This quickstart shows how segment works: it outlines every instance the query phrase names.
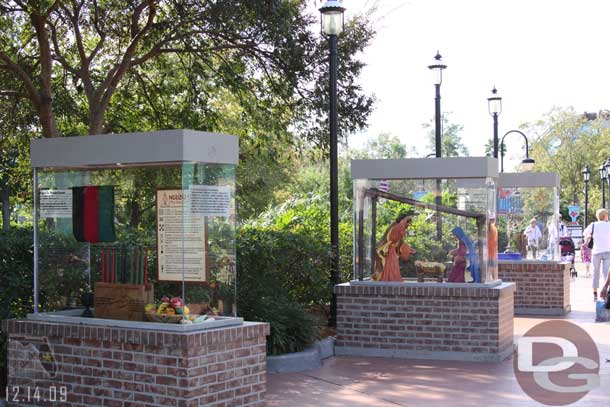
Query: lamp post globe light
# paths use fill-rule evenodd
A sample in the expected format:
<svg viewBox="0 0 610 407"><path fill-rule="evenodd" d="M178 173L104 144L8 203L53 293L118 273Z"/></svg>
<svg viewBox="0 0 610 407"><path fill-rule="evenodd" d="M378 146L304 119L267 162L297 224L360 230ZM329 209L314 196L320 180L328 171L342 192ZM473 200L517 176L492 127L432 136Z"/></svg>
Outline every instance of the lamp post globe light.
<svg viewBox="0 0 610 407"><path fill-rule="evenodd" d="M500 146L501 170L502 173L503 171L504 145L504 138L508 135L512 133L517 133L524 137L525 143L525 148L526 156L521 162L521 169L524 171L531 171L535 164L535 160L529 157L529 147L528 140L525 134L518 130L511 130L503 135Z"/></svg>
<svg viewBox="0 0 610 407"><path fill-rule="evenodd" d="M606 174L606 172L605 163L601 163L603 164L598 168L600 176L601 183L602 189L602 198L600 207L605 207L605 201L606 203L605 194Z"/></svg>
<svg viewBox="0 0 610 407"><path fill-rule="evenodd" d="M494 133L493 142L493 157L498 159L498 117L502 110L502 98L498 95L497 90L494 85L491 96L487 99L488 101L488 110L490 114L493 118L493 135Z"/></svg>
<svg viewBox="0 0 610 407"><path fill-rule="evenodd" d="M588 184L590 180L590 177L591 173L588 165L585 165L584 169L582 170L583 180L585 185L584 192L585 197L584 206L584 223L583 227L587 228L588 221L587 217L588 209Z"/></svg>
<svg viewBox="0 0 610 407"><path fill-rule="evenodd" d="M329 119L330 141L330 227L331 253L331 281L332 287L340 283L339 262L339 231L338 208L338 138L337 133L338 129L337 104L337 36L344 30L344 9L340 1L330 1L325 2L319 10L321 14L321 32L328 36L329 44ZM337 304L336 295L333 290L331 305L331 317L328 325L336 326Z"/></svg>
<svg viewBox="0 0 610 407"><path fill-rule="evenodd" d="M433 81L435 88L435 153L437 158L441 158L441 103L440 88L442 81L442 71L448 67L442 61L442 57L438 50L432 64L427 67L432 71L433 77ZM438 205L442 205L441 179L436 179L436 194L435 203ZM440 242L442 238L442 220L439 210L436 214L437 222L437 238Z"/></svg>

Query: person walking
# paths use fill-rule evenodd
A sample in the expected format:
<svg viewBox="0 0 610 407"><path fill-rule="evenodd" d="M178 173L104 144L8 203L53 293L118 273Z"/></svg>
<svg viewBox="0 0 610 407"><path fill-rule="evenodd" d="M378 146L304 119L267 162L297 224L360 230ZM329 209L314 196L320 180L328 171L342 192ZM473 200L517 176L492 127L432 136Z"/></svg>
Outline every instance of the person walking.
<svg viewBox="0 0 610 407"><path fill-rule="evenodd" d="M590 250L587 245L583 243L580 248L581 256L582 263L584 263L586 271L586 277L590 277L591 252L591 248Z"/></svg>
<svg viewBox="0 0 610 407"><path fill-rule="evenodd" d="M532 218L529 225L528 225L523 234L526 235L528 252L531 251L534 259L535 260L537 256L537 252L540 241L542 234L540 228L538 227L536 218Z"/></svg>
<svg viewBox="0 0 610 407"><path fill-rule="evenodd" d="M593 280L592 285L593 289L594 301L597 301L600 275L600 268L604 283L608 280L608 271L610 267L610 222L608 222L608 211L604 208L596 210L596 217L598 221L590 223L584 231L585 241L586 246L592 238L593 240L593 247L591 251L593 267Z"/></svg>

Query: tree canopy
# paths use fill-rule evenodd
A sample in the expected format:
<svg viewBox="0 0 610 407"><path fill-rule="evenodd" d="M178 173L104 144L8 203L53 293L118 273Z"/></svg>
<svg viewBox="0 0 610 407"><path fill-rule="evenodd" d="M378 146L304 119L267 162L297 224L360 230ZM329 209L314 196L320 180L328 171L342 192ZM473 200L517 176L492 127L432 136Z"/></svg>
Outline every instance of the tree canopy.
<svg viewBox="0 0 610 407"><path fill-rule="evenodd" d="M246 111L256 110L268 118L269 112L286 129L289 122L304 138L325 145L324 119L327 69L320 69L327 57L326 44L312 29L316 20L305 12L305 1L249 0L231 0L220 2L197 0L178 1L172 0L91 1L9 0L0 6L0 75L11 79L11 85L1 89L1 94L28 99L36 109L43 137L56 137L74 129L74 116L82 123L75 131L91 134L120 131L107 116L108 109L122 107L116 93L135 87L153 89L152 84L162 85L167 91L173 86L162 81L169 72L184 70L193 92L185 88L163 96L172 102L185 96L198 98L208 106L220 90L231 93ZM340 43L339 91L342 126L347 132L363 127L372 105L372 98L363 94L355 80L364 64L353 56L368 44L374 33L365 15L349 23ZM140 90L148 105L154 102L155 94ZM184 59L162 59L166 55L187 55ZM150 106L152 114L161 111Z"/></svg>
<svg viewBox="0 0 610 407"><path fill-rule="evenodd" d="M468 156L469 152L467 147L462 143L461 133L463 130L463 125L451 122L448 117L450 113L442 114L441 127L441 157L449 157ZM435 153L435 124L433 118L429 122L422 124L422 128L427 131L428 146L427 147L430 154Z"/></svg>
<svg viewBox="0 0 610 407"><path fill-rule="evenodd" d="M49 137L184 128L239 135L240 141L240 162L238 177L238 196L241 215L247 217L261 211L273 202L273 189L288 181L292 166L313 148L324 154L328 146L328 41L318 33L317 16L307 14L306 0L229 0L220 2L201 0L91 0L9 0L0 5L0 108L10 111L17 99L19 107L33 112L26 137ZM358 55L370 42L375 34L367 13L348 20L338 42L338 108L341 137L363 128L373 107L374 98L364 93L357 80L364 65Z"/></svg>
<svg viewBox="0 0 610 407"><path fill-rule="evenodd" d="M561 201L563 207L572 203L575 193L580 203L584 203L583 191L584 185L582 171L585 165L589 165L591 172L591 176L589 184L589 207L593 214L597 207L605 207L606 204L601 202L601 182L597 167L607 159L608 149L610 142L610 122L604 117L591 120L584 115L577 114L572 108L565 109L554 108L540 120L536 122L523 124L524 130L530 141L530 156L536 160L535 171L547 171L559 173L561 181Z"/></svg>

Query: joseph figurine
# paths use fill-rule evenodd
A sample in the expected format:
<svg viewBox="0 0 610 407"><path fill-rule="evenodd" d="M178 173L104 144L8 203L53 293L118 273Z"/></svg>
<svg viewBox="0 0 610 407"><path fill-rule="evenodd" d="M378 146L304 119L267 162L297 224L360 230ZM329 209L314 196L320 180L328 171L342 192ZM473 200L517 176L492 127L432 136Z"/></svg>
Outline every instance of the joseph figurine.
<svg viewBox="0 0 610 407"><path fill-rule="evenodd" d="M406 230L411 224L414 212L410 211L400 215L387 229L377 247L375 262L375 271L371 280L380 281L387 281L402 282L402 277L400 271L399 258L408 261L411 255L417 252L412 248L403 240L406 234Z"/></svg>

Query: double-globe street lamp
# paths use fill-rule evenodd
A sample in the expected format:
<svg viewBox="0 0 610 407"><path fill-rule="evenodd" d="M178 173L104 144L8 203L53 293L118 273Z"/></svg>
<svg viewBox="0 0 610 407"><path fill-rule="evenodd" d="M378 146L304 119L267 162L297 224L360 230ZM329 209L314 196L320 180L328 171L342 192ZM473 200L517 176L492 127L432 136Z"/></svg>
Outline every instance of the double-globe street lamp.
<svg viewBox="0 0 610 407"><path fill-rule="evenodd" d="M488 110L493 119L493 157L497 159L498 157L498 117L502 110L502 98L498 94L495 85L492 91L492 95L488 99Z"/></svg>
<svg viewBox="0 0 610 407"><path fill-rule="evenodd" d="M441 158L441 101L440 88L442 81L442 71L447 68L447 65L443 64L442 57L438 50L432 64L427 67L433 72L433 81L435 88L435 153L437 158ZM435 201L436 205L442 205L441 179L436 179L436 196ZM442 220L439 212L437 211L437 238L440 242L442 238Z"/></svg>
<svg viewBox="0 0 610 407"><path fill-rule="evenodd" d="M584 192L585 197L584 206L584 226L586 229L588 222L587 216L588 210L588 184L590 180L590 177L591 173L588 165L585 165L584 169L582 170L583 180L585 185Z"/></svg>
<svg viewBox="0 0 610 407"><path fill-rule="evenodd" d="M521 162L521 168L525 171L530 171L533 167L535 163L535 160L529 157L529 149L528 140L525 134L518 130L511 130L504 134L502 138L500 146L501 168L501 172L505 171L503 170L504 147L504 138L508 135L512 133L517 133L523 136L525 143L525 150L526 156Z"/></svg>
<svg viewBox="0 0 610 407"><path fill-rule="evenodd" d="M329 59L329 119L330 141L330 227L331 249L331 279L332 287L340 283L339 272L339 231L338 208L338 138L337 133L338 129L337 104L337 38L344 28L344 13L345 9L340 1L329 0L325 2L319 10L321 14L321 31L328 37L330 54ZM337 305L336 296L333 289L331 305L331 317L328 325L336 326Z"/></svg>

